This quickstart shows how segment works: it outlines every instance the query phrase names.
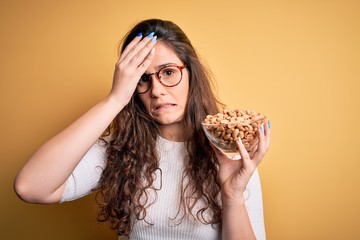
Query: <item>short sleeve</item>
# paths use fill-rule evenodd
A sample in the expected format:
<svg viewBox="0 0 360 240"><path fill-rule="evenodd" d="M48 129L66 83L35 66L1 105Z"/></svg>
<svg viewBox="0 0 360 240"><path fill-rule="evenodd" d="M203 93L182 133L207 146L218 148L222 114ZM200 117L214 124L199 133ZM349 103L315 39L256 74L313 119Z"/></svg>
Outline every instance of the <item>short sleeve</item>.
<svg viewBox="0 0 360 240"><path fill-rule="evenodd" d="M106 162L106 148L104 143L99 139L89 150L84 156L67 180L66 182L65 189L60 202L71 201L82 197L87 195L91 193L94 188L98 186L99 181Z"/></svg>
<svg viewBox="0 0 360 240"><path fill-rule="evenodd" d="M261 184L259 174L257 168L251 178L244 193L245 203L248 213L254 232L256 236L256 239L261 240L265 240L266 238L264 222L263 206Z"/></svg>

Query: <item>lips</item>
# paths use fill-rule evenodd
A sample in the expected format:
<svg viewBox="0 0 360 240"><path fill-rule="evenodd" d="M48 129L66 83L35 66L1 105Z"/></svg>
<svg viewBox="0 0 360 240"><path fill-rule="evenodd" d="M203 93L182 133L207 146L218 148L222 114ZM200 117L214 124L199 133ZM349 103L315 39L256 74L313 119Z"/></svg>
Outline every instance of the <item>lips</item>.
<svg viewBox="0 0 360 240"><path fill-rule="evenodd" d="M153 111L158 111L164 109L170 108L176 106L176 104L170 103L163 103L161 104L156 104L153 109L155 110Z"/></svg>

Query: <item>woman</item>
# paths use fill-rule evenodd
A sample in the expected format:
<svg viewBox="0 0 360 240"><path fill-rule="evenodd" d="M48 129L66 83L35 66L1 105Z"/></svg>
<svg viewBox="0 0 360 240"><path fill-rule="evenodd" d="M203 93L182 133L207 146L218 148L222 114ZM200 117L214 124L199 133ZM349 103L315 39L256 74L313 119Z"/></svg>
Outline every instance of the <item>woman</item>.
<svg viewBox="0 0 360 240"><path fill-rule="evenodd" d="M211 147L201 128L201 121L209 114L218 113L218 103L211 90L209 76L201 64L195 51L189 40L180 28L172 22L155 19L150 19L139 23L126 35L115 70L112 88L108 96L69 126L38 149L30 158L15 178L15 191L24 201L36 203L54 203L72 200L88 194L95 188L99 190L97 194L100 208L98 219L102 221L109 221L113 229L121 236L128 236L132 239L244 239L265 239L262 212L262 205L260 183L256 168L266 153L270 142L270 130L268 124L259 129L259 143L250 156L239 139L237 143L241 157L241 161L232 161L216 149Z"/></svg>

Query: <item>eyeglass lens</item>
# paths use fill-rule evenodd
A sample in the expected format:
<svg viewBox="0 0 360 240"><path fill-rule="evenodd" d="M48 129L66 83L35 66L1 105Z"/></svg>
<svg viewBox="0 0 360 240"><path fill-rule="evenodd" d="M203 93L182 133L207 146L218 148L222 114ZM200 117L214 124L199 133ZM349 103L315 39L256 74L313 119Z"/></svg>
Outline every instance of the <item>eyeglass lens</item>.
<svg viewBox="0 0 360 240"><path fill-rule="evenodd" d="M143 93L150 89L151 85L151 81L152 75L156 75L157 79L165 86L170 87L176 86L181 80L182 76L182 71L180 70L184 67L174 66L168 66L161 68L159 71L152 74L143 74L138 83L137 89L138 93Z"/></svg>

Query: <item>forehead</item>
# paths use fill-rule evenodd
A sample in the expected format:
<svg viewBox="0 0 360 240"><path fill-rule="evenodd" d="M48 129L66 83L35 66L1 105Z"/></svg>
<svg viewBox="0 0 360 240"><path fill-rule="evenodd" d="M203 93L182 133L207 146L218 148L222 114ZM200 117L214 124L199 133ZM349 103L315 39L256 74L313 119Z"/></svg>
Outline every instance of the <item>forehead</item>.
<svg viewBox="0 0 360 240"><path fill-rule="evenodd" d="M173 64L180 65L184 64L182 62L173 50L167 45L159 41L155 46L155 55L153 60L148 70L151 70L165 64Z"/></svg>

